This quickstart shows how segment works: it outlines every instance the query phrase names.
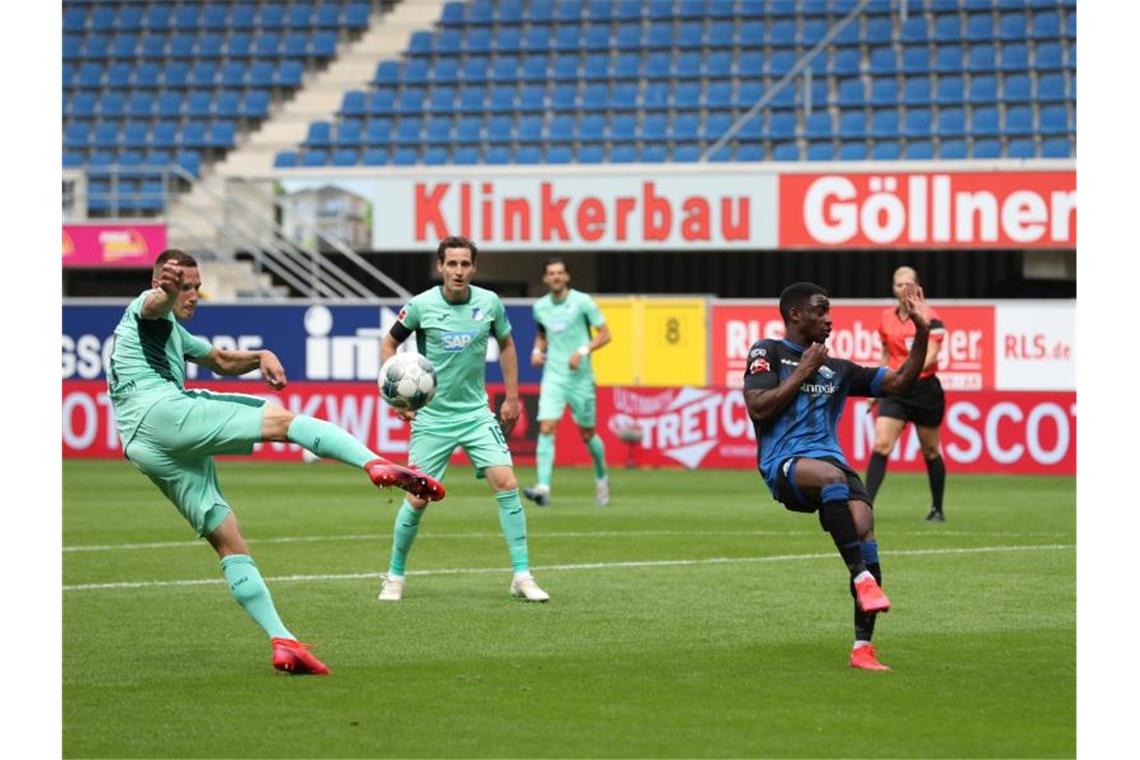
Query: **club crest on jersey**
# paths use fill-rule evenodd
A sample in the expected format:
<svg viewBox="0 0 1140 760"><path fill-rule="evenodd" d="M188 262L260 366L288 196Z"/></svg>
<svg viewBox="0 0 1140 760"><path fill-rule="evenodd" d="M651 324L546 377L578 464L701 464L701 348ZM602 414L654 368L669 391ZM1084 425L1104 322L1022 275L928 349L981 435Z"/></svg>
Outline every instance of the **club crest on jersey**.
<svg viewBox="0 0 1140 760"><path fill-rule="evenodd" d="M479 321L481 312L479 307L472 307L471 318L475 321Z"/></svg>
<svg viewBox="0 0 1140 760"><path fill-rule="evenodd" d="M748 372L750 375L770 371L770 366L768 362L765 358L760 357L756 358L750 363Z"/></svg>
<svg viewBox="0 0 1140 760"><path fill-rule="evenodd" d="M821 366L818 371L821 377L822 377L826 380L831 380L835 376L835 372L831 369L826 366Z"/></svg>
<svg viewBox="0 0 1140 760"><path fill-rule="evenodd" d="M407 311L406 306L400 310L397 316L397 321L403 323L407 316Z"/></svg>

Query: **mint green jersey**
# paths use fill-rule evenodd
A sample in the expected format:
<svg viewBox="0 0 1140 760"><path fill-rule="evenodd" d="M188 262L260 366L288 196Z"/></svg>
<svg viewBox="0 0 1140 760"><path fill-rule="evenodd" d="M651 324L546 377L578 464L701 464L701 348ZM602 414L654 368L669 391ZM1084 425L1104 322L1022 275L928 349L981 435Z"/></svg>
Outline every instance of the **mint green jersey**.
<svg viewBox="0 0 1140 760"><path fill-rule="evenodd" d="M192 335L179 324L172 313L156 319L144 319L141 312L148 290L130 302L114 332L114 345L107 371L108 388L115 415L117 429L124 447L129 443L144 416L150 408L163 399L180 396L184 388L185 362L188 357L198 358L209 355L211 344Z"/></svg>
<svg viewBox="0 0 1140 760"><path fill-rule="evenodd" d="M565 297L557 302L549 293L534 304L533 311L536 326L547 340L547 352L544 367L544 378L569 379L571 374L568 362L573 353L591 341L591 328L598 328L605 324L605 319L594 301L589 295L570 288ZM591 359L589 354L583 358L575 375L579 377L584 375L593 376Z"/></svg>
<svg viewBox="0 0 1140 760"><path fill-rule="evenodd" d="M441 420L489 408L485 385L485 374L487 343L491 336L500 341L511 334L511 326L500 298L491 290L469 285L468 299L461 303L451 303L444 298L442 286L434 287L413 297L400 312L396 322L409 332L416 332L417 350L431 362L436 372L437 390L431 402L417 414L417 421Z"/></svg>

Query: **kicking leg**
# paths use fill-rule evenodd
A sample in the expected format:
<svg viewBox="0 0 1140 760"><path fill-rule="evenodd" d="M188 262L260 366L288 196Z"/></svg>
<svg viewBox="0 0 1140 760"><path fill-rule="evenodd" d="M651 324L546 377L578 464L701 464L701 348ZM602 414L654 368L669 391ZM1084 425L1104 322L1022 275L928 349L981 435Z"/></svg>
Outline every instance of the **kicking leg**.
<svg viewBox="0 0 1140 760"><path fill-rule="evenodd" d="M866 612L861 608L857 586L852 581L850 589L854 601L854 624L855 632L851 658L852 667L871 670L890 670L878 661L875 650L871 643L878 612ZM860 539L860 549L868 571L881 589L883 581L878 551L878 543L874 534L874 516L870 505L861 501L851 501L850 506Z"/></svg>
<svg viewBox="0 0 1140 760"><path fill-rule="evenodd" d="M395 464L373 452L351 434L330 422L305 415L299 415L276 405L267 405L262 418L261 440L297 443L318 456L331 458L351 466L365 469L374 484L383 487L394 485L418 497L438 501L446 495L443 486L433 478L415 470Z"/></svg>

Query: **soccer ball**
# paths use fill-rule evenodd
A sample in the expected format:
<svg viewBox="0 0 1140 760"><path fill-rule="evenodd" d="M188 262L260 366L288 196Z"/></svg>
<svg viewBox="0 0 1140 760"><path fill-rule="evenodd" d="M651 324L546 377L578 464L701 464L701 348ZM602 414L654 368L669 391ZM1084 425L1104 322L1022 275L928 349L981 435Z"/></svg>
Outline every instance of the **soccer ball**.
<svg viewBox="0 0 1140 760"><path fill-rule="evenodd" d="M403 351L394 355L382 365L378 378L378 386L382 398L395 409L409 411L416 410L428 404L435 394L436 388L436 378L433 366L424 356Z"/></svg>

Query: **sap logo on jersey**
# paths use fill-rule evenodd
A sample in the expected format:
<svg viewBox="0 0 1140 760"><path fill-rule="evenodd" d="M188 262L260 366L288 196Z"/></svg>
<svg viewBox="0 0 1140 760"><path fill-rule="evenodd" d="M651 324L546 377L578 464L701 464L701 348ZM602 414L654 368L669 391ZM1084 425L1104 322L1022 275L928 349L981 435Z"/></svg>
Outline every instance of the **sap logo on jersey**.
<svg viewBox="0 0 1140 760"><path fill-rule="evenodd" d="M474 340L476 334L473 332L444 332L441 337L443 351L454 352L464 351L470 343Z"/></svg>

